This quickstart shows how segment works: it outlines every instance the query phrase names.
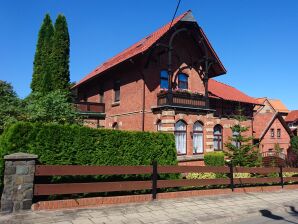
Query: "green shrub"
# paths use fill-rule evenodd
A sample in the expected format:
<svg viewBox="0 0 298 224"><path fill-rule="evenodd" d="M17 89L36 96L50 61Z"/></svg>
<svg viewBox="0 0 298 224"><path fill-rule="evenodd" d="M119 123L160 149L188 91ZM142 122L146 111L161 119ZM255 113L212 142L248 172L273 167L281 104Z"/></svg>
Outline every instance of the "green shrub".
<svg viewBox="0 0 298 224"><path fill-rule="evenodd" d="M204 161L206 166L223 166L225 165L224 154L223 152L209 152L204 155Z"/></svg>
<svg viewBox="0 0 298 224"><path fill-rule="evenodd" d="M283 172L283 177L294 177L298 176L298 173L292 172Z"/></svg>
<svg viewBox="0 0 298 224"><path fill-rule="evenodd" d="M95 129L74 125L45 124L37 123L18 122L12 125L4 131L0 139L0 175L2 178L4 165L2 156L17 152L24 152L38 154L38 159L41 164L56 165L151 165L153 160L157 160L159 165L176 165L177 163L174 136L170 134L162 133L139 132L133 131L123 131L103 129Z"/></svg>
<svg viewBox="0 0 298 224"><path fill-rule="evenodd" d="M297 155L298 153L298 136L293 136L295 137L291 138L291 143L290 141L291 145L291 146L293 150Z"/></svg>
<svg viewBox="0 0 298 224"><path fill-rule="evenodd" d="M186 177L186 179L214 179L216 178L216 174L214 173L188 173Z"/></svg>
<svg viewBox="0 0 298 224"><path fill-rule="evenodd" d="M249 173L233 173L233 177L236 178L249 178L253 176Z"/></svg>

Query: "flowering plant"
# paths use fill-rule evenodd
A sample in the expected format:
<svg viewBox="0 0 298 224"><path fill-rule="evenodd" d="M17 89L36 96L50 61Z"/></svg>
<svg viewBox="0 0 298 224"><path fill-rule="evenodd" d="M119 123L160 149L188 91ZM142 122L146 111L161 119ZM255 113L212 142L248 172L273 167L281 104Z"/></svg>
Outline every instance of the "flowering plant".
<svg viewBox="0 0 298 224"><path fill-rule="evenodd" d="M184 93L192 95L198 95L202 96L203 94L197 91L192 91L188 89L184 89L176 88L171 91L174 93ZM159 93L167 93L168 91L168 89L162 88L161 88Z"/></svg>

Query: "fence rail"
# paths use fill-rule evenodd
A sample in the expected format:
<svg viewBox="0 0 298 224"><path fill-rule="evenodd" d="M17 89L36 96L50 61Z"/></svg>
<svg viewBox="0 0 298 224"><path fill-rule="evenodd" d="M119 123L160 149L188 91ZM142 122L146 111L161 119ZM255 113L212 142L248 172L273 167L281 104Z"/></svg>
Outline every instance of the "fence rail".
<svg viewBox="0 0 298 224"><path fill-rule="evenodd" d="M111 192L120 191L147 190L152 190L152 198L155 199L157 194L157 189L163 188L186 187L192 187L216 185L225 185L233 190L239 185L246 184L258 184L273 183L283 185L288 182L298 182L298 177L283 177L284 172L298 172L298 168L268 167L231 167L224 166L220 167L200 166L159 166L155 161L152 166L90 166L68 165L37 165L35 175L37 177L48 176L69 176L92 175L129 175L134 174L138 175L143 174L151 175L151 180L139 181L96 182L94 183L70 183L48 184L34 184L34 196L47 195L76 194L81 193ZM159 174L174 174L176 173L207 173L226 174L229 178L201 179L181 179L161 180L157 179ZM234 178L234 173L242 173L259 174L259 177L245 178ZM264 177L263 174L271 174L273 173L278 174L277 177Z"/></svg>

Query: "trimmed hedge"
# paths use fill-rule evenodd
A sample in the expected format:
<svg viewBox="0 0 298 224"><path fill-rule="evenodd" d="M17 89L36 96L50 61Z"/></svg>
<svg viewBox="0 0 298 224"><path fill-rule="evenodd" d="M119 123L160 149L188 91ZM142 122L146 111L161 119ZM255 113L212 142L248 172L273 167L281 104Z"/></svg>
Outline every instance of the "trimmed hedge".
<svg viewBox="0 0 298 224"><path fill-rule="evenodd" d="M43 124L39 123L18 122L6 129L0 138L0 174L2 178L4 165L3 156L9 154L16 152L24 152L38 154L38 159L41 164L54 165L151 165L153 160L157 160L160 165L177 165L177 159L173 134L147 132L125 131L102 129L95 129L74 125Z"/></svg>
<svg viewBox="0 0 298 224"><path fill-rule="evenodd" d="M223 152L209 152L204 155L204 162L206 166L224 166L225 164L224 156L225 156Z"/></svg>

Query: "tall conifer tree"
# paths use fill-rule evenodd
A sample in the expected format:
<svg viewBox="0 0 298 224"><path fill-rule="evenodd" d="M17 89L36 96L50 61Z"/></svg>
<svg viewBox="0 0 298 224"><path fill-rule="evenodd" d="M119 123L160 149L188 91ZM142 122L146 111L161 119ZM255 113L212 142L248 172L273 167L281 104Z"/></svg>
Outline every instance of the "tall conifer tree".
<svg viewBox="0 0 298 224"><path fill-rule="evenodd" d="M51 59L52 63L52 85L54 90L67 90L69 87L70 76L69 67L70 42L68 27L66 19L64 15L58 15L58 16L55 23L55 32L53 40L53 47Z"/></svg>
<svg viewBox="0 0 298 224"><path fill-rule="evenodd" d="M38 40L34 60L33 75L31 84L31 88L33 92L41 92L45 93L52 90L51 83L51 61L52 45L54 32L54 28L49 14L46 14L42 24L38 36Z"/></svg>

